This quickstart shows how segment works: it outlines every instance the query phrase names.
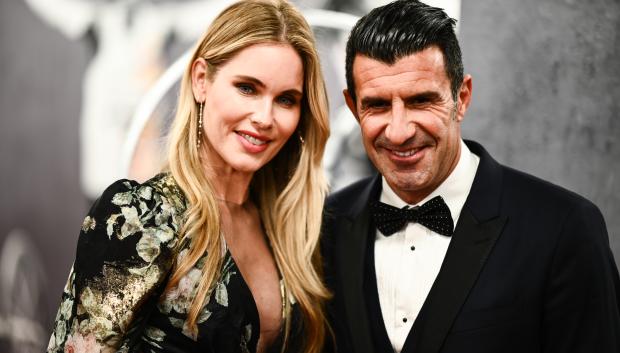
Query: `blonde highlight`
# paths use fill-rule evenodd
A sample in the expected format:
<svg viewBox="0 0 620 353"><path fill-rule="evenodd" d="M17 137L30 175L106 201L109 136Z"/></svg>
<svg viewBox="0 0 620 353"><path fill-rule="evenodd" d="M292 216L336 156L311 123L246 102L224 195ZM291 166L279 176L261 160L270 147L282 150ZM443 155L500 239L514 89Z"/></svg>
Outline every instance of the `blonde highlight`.
<svg viewBox="0 0 620 353"><path fill-rule="evenodd" d="M327 324L323 311L324 303L329 294L321 279L318 246L323 204L328 189L322 166L322 156L329 133L326 91L311 29L298 11L284 0L246 0L231 5L217 17L200 40L182 79L176 115L170 132L167 168L187 198L188 204L184 224L180 230L182 242L191 242L189 254L177 262L166 288L166 292L175 287L205 253L208 253L196 295L187 316L187 325L196 331L196 320L222 265L224 244L221 237L220 214L213 187L205 173L200 151L196 147L198 143L198 105L193 96L191 79L192 63L200 57L208 62L210 76L217 74L217 69L241 50L251 45L272 42L289 44L300 54L304 67L304 95L298 132L304 143L293 136L269 163L255 173L251 187L276 264L284 281L286 290L298 303L302 314L305 333L304 352L313 353L320 352L325 338ZM286 300L285 343L289 336L291 302Z"/></svg>

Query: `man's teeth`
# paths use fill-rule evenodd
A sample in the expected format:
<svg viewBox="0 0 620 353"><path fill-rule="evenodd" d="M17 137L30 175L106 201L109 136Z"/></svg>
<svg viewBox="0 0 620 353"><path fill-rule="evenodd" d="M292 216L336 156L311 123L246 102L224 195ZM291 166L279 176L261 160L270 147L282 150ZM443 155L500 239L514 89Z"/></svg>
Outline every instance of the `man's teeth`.
<svg viewBox="0 0 620 353"><path fill-rule="evenodd" d="M246 139L246 140L255 145L262 145L266 143L266 141L260 140L256 138L246 134L240 133L240 135Z"/></svg>
<svg viewBox="0 0 620 353"><path fill-rule="evenodd" d="M413 150L403 151L393 151L393 153L400 157L408 157L414 155L417 151L417 149L411 149Z"/></svg>

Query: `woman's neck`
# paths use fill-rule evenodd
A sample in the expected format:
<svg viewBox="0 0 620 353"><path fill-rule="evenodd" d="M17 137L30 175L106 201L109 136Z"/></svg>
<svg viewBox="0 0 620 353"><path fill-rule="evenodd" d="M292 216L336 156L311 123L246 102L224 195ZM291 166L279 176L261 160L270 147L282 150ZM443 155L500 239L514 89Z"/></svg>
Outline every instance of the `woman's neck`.
<svg viewBox="0 0 620 353"><path fill-rule="evenodd" d="M214 189L215 198L226 203L234 205L243 205L248 200L249 192L249 186L253 176L253 172L243 172L237 171L229 167L218 167L210 166L205 168L207 177L208 177Z"/></svg>

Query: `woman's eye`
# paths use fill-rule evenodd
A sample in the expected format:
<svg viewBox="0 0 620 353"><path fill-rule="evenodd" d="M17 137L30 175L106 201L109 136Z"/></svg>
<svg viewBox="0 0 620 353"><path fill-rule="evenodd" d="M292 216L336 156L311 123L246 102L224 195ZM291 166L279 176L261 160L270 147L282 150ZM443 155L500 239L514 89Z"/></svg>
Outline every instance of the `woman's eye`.
<svg viewBox="0 0 620 353"><path fill-rule="evenodd" d="M278 98L278 102L283 105L286 106L292 106L296 103L295 99L287 96L283 96Z"/></svg>
<svg viewBox="0 0 620 353"><path fill-rule="evenodd" d="M249 95L254 93L254 89L251 85L245 84L237 84L237 89L243 94Z"/></svg>

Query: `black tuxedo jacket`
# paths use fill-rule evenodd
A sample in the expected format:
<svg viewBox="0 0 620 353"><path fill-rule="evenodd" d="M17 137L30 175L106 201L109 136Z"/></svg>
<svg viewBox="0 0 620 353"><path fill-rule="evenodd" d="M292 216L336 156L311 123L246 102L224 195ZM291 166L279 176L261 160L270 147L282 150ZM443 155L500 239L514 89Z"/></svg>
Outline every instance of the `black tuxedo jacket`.
<svg viewBox="0 0 620 353"><path fill-rule="evenodd" d="M603 217L595 205L572 192L499 164L477 143L465 141L470 150L481 158L471 191L463 208L440 271L401 352L410 353L523 353L550 352L620 353L620 280L610 247ZM328 315L335 338L335 347L339 353L392 352L381 316L375 280L373 253L375 228L369 214L368 202L379 198L382 178L378 175L358 182L330 196L326 203L323 227L322 249L326 282L334 295L328 306ZM334 344L327 342L326 351L334 350Z"/></svg>

